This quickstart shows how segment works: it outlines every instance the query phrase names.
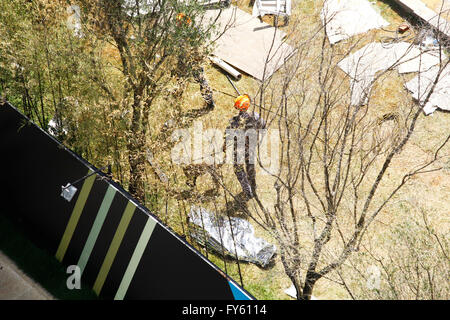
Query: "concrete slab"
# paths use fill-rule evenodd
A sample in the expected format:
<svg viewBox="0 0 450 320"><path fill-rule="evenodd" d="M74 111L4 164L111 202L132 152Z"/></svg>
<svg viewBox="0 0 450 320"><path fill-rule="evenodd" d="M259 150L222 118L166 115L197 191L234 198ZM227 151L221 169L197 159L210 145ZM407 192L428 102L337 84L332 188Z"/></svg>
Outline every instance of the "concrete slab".
<svg viewBox="0 0 450 320"><path fill-rule="evenodd" d="M53 297L35 282L21 271L9 258L0 251L0 300L50 300L54 299Z"/></svg>
<svg viewBox="0 0 450 320"><path fill-rule="evenodd" d="M287 35L279 29L275 33L275 28L267 23L262 22L258 19L234 6L230 6L230 8L224 9L215 23L217 27L215 31L216 36L223 34L215 43L214 55L236 68L250 75L259 80L267 79L282 66L285 62L294 52L294 48L286 43L283 38ZM219 10L208 10L206 14L206 21L214 21L219 14Z"/></svg>

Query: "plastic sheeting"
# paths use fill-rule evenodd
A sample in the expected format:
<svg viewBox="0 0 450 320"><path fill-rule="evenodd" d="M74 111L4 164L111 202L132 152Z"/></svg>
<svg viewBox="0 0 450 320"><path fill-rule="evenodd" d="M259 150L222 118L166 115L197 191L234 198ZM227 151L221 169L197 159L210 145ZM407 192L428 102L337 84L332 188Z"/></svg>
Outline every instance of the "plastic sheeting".
<svg viewBox="0 0 450 320"><path fill-rule="evenodd" d="M52 136L57 137L61 136L62 135L66 135L68 134L68 130L67 129L61 121L60 122L56 116L50 120L48 124L48 131Z"/></svg>
<svg viewBox="0 0 450 320"><path fill-rule="evenodd" d="M159 10L158 5L159 7L159 3L154 1L155 0L143 0L139 1L137 5L135 0L125 0L122 5L122 6L126 11L127 15L134 17L141 15L146 15L154 9L154 6L156 6L156 11L158 11Z"/></svg>
<svg viewBox="0 0 450 320"><path fill-rule="evenodd" d="M67 27L71 30L73 30L75 36L82 37L83 35L82 31L81 18L81 11L79 6L77 5L72 5L68 7L67 8L67 13L69 16L67 19Z"/></svg>
<svg viewBox="0 0 450 320"><path fill-rule="evenodd" d="M375 29L390 25L390 24L379 15L368 1L364 0L326 0L321 14L322 22L326 22L326 26L329 42L333 44L351 37L358 34L364 33L372 29Z"/></svg>
<svg viewBox="0 0 450 320"><path fill-rule="evenodd" d="M253 226L247 221L243 219L235 217L226 217L213 214L203 208L192 206L189 215L189 221L196 226L191 231L191 236L200 244L207 247L224 256L236 258L236 253L239 260L250 262L264 267L268 266L276 251L276 246L267 242L263 239L255 237L255 232Z"/></svg>

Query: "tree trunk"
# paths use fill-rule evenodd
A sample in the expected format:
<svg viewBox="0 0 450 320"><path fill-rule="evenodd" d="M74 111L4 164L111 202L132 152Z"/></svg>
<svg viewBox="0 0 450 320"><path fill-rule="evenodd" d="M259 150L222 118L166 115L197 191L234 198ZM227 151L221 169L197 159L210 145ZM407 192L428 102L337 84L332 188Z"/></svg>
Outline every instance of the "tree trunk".
<svg viewBox="0 0 450 320"><path fill-rule="evenodd" d="M145 205L145 158L144 154L137 145L131 146L131 143L128 148L129 155L130 173L130 178L128 191L139 201ZM141 147L145 147L144 145Z"/></svg>
<svg viewBox="0 0 450 320"><path fill-rule="evenodd" d="M298 294L298 300L311 300L311 298L314 286L318 279L320 279L320 276L315 272L308 271L306 275L305 283L302 291L302 295Z"/></svg>
<svg viewBox="0 0 450 320"><path fill-rule="evenodd" d="M197 83L199 84L202 97L203 97L206 103L206 109L211 110L215 109L215 104L212 90L209 85L207 81L205 75L203 67L199 67L197 71L194 73L194 77Z"/></svg>
<svg viewBox="0 0 450 320"><path fill-rule="evenodd" d="M130 175L128 191L138 200L145 205L145 174L146 152L145 153L146 145L146 130L143 130L139 124L140 120L139 117L134 116L138 111L134 111L131 130L130 129L127 147L128 151L128 157L130 168Z"/></svg>

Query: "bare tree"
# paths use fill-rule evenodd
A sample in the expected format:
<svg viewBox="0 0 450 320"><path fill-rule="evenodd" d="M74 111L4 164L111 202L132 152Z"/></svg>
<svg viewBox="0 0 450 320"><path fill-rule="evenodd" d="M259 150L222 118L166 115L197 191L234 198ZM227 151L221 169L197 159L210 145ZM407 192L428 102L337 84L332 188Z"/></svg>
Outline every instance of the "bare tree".
<svg viewBox="0 0 450 320"><path fill-rule="evenodd" d="M323 278L328 278L355 252L360 250L362 242L372 223L401 188L415 175L441 169L442 159L449 156L450 131L444 132L442 139L428 159L413 168L406 168L397 181L391 181L388 176L394 163L410 141L412 136L423 120L423 106L427 103L449 62L441 54L436 77L418 105L406 90L397 89L398 101L395 112L382 113L384 100L380 94L387 79L398 76L395 68L405 60L413 45L403 56L362 84L352 76L342 72L339 63L368 41L375 39L367 36L339 45L330 46L326 32L322 25L316 25L307 30L298 24L296 28L303 29L300 35L291 35L291 43L297 43L295 54L278 74L262 82L257 94L256 109L268 122L268 128L279 132L280 150L277 170L272 172L259 155L258 160L261 170L272 177L273 189L260 190L248 209L244 206L240 208L277 240L284 270L296 288L298 299L310 299L317 281ZM355 69L371 68L358 60ZM236 196L223 182L224 186L231 195Z"/></svg>

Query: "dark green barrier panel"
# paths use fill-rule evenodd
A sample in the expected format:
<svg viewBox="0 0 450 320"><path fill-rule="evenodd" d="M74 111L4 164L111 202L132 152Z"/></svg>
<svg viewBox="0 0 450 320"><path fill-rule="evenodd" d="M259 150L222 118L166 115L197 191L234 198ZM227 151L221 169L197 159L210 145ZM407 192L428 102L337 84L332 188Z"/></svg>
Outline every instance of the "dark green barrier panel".
<svg viewBox="0 0 450 320"><path fill-rule="evenodd" d="M35 244L55 255L65 266L78 265L81 269L83 282L91 286L101 297L109 299L254 299L233 281L225 278L220 270L209 262L197 251L162 224L118 185L111 181L102 173L91 176L79 184L77 193L70 203L60 196L62 187L97 169L63 146L52 137L27 120L23 115L10 105L0 106L0 165L5 172L0 200L14 222L20 223Z"/></svg>

